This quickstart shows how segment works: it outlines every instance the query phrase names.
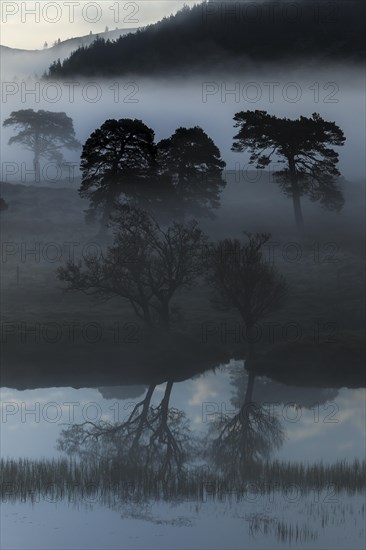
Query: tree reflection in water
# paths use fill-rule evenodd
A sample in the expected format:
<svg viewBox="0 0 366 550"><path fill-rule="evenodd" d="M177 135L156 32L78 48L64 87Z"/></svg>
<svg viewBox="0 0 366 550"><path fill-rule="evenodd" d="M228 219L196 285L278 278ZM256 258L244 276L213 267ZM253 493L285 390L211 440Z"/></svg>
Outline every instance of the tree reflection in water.
<svg viewBox="0 0 366 550"><path fill-rule="evenodd" d="M255 372L250 368L248 376L247 386L244 398L238 412L234 415L224 414L213 423L212 432L214 439L211 444L213 461L225 475L229 479L241 480L249 478L259 472L258 467L262 461L269 458L272 450L280 448L285 439L285 433L280 421L272 412L259 403L253 401L253 393L255 378Z"/></svg>
<svg viewBox="0 0 366 550"><path fill-rule="evenodd" d="M97 423L87 421L81 424L75 424L63 430L58 441L58 449L66 453L70 456L76 455L83 459L98 461L103 458L116 463L128 470L145 469L162 481L168 481L173 477L181 475L188 457L192 455L194 444L193 439L185 413L177 408L169 407L170 398L174 382L168 380L162 401L156 407L151 404L152 397L156 386L150 385L144 399L135 405L127 420L121 423L112 423L105 421Z"/></svg>

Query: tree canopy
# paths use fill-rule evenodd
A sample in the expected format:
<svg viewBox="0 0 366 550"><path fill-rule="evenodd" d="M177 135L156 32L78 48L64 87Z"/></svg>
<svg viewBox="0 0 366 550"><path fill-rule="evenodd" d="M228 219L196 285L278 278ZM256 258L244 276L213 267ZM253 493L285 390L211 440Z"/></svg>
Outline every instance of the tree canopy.
<svg viewBox="0 0 366 550"><path fill-rule="evenodd" d="M123 194L130 197L138 195L143 185L147 191L147 186L152 184L157 170L157 165L156 161L157 151L154 139L154 131L138 119L107 119L101 127L95 130L84 144L81 158L82 180L79 192L80 196L91 200L91 208L95 211L99 207L103 207L106 221L110 213L112 203Z"/></svg>
<svg viewBox="0 0 366 550"><path fill-rule="evenodd" d="M192 128L179 127L170 138L162 140L158 143L158 152L159 168L162 174L169 177L179 205L190 209L195 213L204 209L217 207L219 203L219 196L225 184L222 178L222 172L226 164L222 159L218 148L210 137L206 134L202 128L196 126Z"/></svg>

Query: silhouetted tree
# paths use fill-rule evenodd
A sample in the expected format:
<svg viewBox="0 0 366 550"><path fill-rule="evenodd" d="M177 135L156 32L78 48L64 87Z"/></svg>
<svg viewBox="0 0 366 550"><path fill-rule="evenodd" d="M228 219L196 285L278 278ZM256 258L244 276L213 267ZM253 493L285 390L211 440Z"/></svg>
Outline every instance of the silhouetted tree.
<svg viewBox="0 0 366 550"><path fill-rule="evenodd" d="M53 112L41 110L26 109L26 110L13 111L3 124L4 127L13 126L21 131L9 140L9 145L18 143L35 155L33 161L36 181L40 181L40 159L42 158L61 163L63 159L62 149L76 150L81 147L80 143L76 140L72 119L63 112Z"/></svg>
<svg viewBox="0 0 366 550"><path fill-rule="evenodd" d="M269 313L282 305L287 286L284 277L277 272L276 268L263 260L262 253L263 246L270 238L269 234L253 234L247 233L247 242L242 242L237 239L226 239L210 246L209 251L209 261L210 269L208 277L214 291L213 303L220 309L237 308L245 324L247 331L251 330L255 324Z"/></svg>
<svg viewBox="0 0 366 550"><path fill-rule="evenodd" d="M51 66L52 66L52 67L56 72L61 66L61 62L59 57L58 59L53 62ZM42 76L45 77L45 75Z"/></svg>
<svg viewBox="0 0 366 550"><path fill-rule="evenodd" d="M178 128L172 136L159 142L158 147L159 168L163 176L168 176L174 191L174 195L177 201L177 206L184 211L189 209L196 214L219 206L219 196L226 183L222 180L222 172L226 164L222 159L219 150L210 137L199 126L191 128Z"/></svg>
<svg viewBox="0 0 366 550"><path fill-rule="evenodd" d="M284 170L276 172L277 178L286 194L292 197L297 227L302 232L303 222L300 200L301 195L307 195L312 201L319 200L326 208L339 210L342 206L344 201L342 194L335 184L335 177L341 175L337 169L338 155L330 146L343 146L345 139L342 130L333 122L327 122L315 113L309 118L302 116L298 119L279 118L269 114L265 111L256 111L237 112L234 118L239 131L234 137L233 151L238 152L249 150L250 154L250 164L256 164L257 169L265 169L272 161L273 154L279 158L279 162L286 163Z"/></svg>
<svg viewBox="0 0 366 550"><path fill-rule="evenodd" d="M206 242L206 237L194 221L184 225L175 222L164 231L152 216L140 209L126 205L119 205L113 216L113 221L115 232L113 245L107 249L105 257L87 256L83 263L69 262L65 267L58 270L58 278L67 283L69 289L104 298L118 297L128 300L137 315L150 327L154 325L156 318L163 327L168 328L170 323L170 307L171 301L178 291L193 284L203 268L201 258L202 248Z"/></svg>
<svg viewBox="0 0 366 550"><path fill-rule="evenodd" d="M117 120L111 119L104 122L102 126L93 132L84 145L81 157L82 181L79 191L81 197L90 199L90 206L89 215L95 215L98 210L103 210L102 225L107 223L115 201L122 196L135 198L148 193L147 187L154 182L157 168L156 159L157 151L154 142L154 131L145 125L141 120L123 119Z"/></svg>

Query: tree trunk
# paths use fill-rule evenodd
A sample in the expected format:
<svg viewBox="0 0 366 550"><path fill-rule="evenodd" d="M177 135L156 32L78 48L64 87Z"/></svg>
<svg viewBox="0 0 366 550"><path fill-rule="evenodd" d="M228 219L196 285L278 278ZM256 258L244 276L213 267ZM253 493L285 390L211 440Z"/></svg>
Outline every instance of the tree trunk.
<svg viewBox="0 0 366 550"><path fill-rule="evenodd" d="M170 328L170 318L169 305L169 301L163 301L161 302L160 315L160 320L163 328L167 330Z"/></svg>
<svg viewBox="0 0 366 550"><path fill-rule="evenodd" d="M139 422L139 425L137 430L130 450L130 454L133 454L135 452L143 431L147 417L152 396L156 386L153 384L149 386L149 387L143 403L143 408Z"/></svg>
<svg viewBox="0 0 366 550"><path fill-rule="evenodd" d="M289 165L289 169L291 181L292 193L293 204L295 217L296 226L299 234L302 235L304 231L304 225L301 207L300 197L300 193L298 185L298 174L297 176L295 161L293 157L288 158Z"/></svg>
<svg viewBox="0 0 366 550"><path fill-rule="evenodd" d="M302 235L304 231L304 225L301 207L300 197L298 191L293 189L293 194L292 194L294 210L296 226L298 231L300 235Z"/></svg>
<svg viewBox="0 0 366 550"><path fill-rule="evenodd" d="M34 153L34 157L33 162L35 174L35 183L39 183L41 178L40 167L40 159L39 140L39 136L37 135L35 136Z"/></svg>
<svg viewBox="0 0 366 550"><path fill-rule="evenodd" d="M105 236L108 234L108 230L107 225L110 219L110 215L112 210L112 202L110 201L106 201L103 211L102 217L100 223L100 229L98 235L99 236Z"/></svg>
<svg viewBox="0 0 366 550"><path fill-rule="evenodd" d="M251 410L255 377L255 373L253 369L248 369L248 381L244 401L239 413L242 425L241 426L241 451L243 456L242 465L245 469L246 474L249 473L253 463L253 449L251 449L249 442L249 432L251 424Z"/></svg>
<svg viewBox="0 0 366 550"><path fill-rule="evenodd" d="M145 323L147 328L150 329L153 327L153 323L151 317L150 310L148 305L144 305L142 306L141 306L143 313Z"/></svg>
<svg viewBox="0 0 366 550"><path fill-rule="evenodd" d="M256 376L253 369L249 369L248 372L248 379L245 397L243 406L244 408L247 404L252 402L253 393L255 377Z"/></svg>
<svg viewBox="0 0 366 550"><path fill-rule="evenodd" d="M160 439L161 441L163 431L167 426L169 407L169 403L172 389L174 382L172 381L168 381L167 384L163 399L162 398L161 405L161 424L160 422L159 432L161 429Z"/></svg>
<svg viewBox="0 0 366 550"><path fill-rule="evenodd" d="M248 344L248 350L246 355L245 364L245 369L248 374L248 379L245 397L244 399L243 408L252 401L253 390L255 377L256 376L255 372L255 368L252 361L254 356L254 345L251 340ZM253 324L248 325L249 334L250 335Z"/></svg>

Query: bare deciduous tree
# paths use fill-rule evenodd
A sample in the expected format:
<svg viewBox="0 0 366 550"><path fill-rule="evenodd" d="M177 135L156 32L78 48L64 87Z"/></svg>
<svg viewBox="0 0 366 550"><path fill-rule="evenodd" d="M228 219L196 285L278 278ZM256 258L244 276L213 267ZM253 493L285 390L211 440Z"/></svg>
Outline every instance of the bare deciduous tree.
<svg viewBox="0 0 366 550"><path fill-rule="evenodd" d="M67 283L68 289L107 299L117 297L128 300L138 317L142 319L149 328L157 323L165 328L170 327L170 306L173 298L179 290L189 287L202 272L202 248L208 240L195 221L185 224L174 223L164 230L156 220L144 210L126 205L119 205L113 214L114 238L113 245L108 248L104 257L89 256L85 258L84 264L71 262L58 270L58 278Z"/></svg>
<svg viewBox="0 0 366 550"><path fill-rule="evenodd" d="M237 308L249 332L259 320L275 309L281 306L286 292L286 283L284 277L278 273L275 267L264 261L262 251L263 246L270 238L269 234L264 233L251 235L247 234L248 241L243 243L237 239L226 239L216 244L211 245L209 258L210 270L209 280L215 291L213 300L216 307L224 309Z"/></svg>

